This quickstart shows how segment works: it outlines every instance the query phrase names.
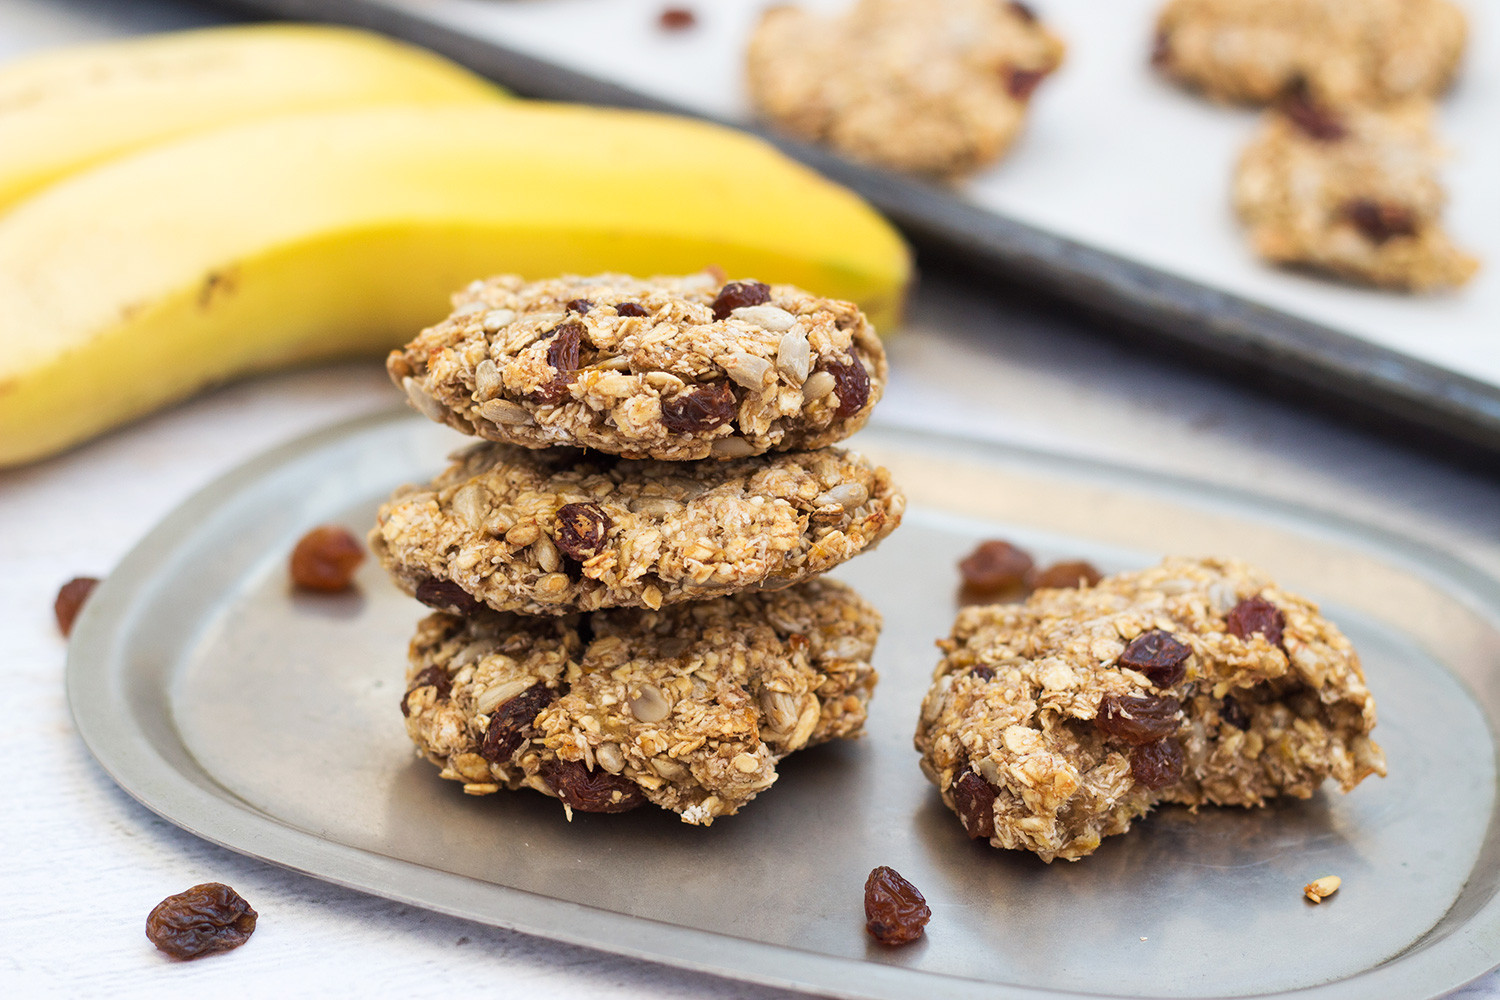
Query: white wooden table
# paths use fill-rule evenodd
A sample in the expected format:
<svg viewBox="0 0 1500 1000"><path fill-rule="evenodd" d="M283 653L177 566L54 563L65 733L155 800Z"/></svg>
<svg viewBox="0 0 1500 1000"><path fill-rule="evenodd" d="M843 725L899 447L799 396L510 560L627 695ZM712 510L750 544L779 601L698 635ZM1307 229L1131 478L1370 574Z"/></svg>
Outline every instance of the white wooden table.
<svg viewBox="0 0 1500 1000"><path fill-rule="evenodd" d="M0 661L6 721L0 728L0 756L11 770L7 808L0 809L0 996L434 996L489 993L518 998L770 998L786 994L493 929L345 890L210 846L155 816L117 789L90 757L73 729L62 688L65 647L51 618L56 587L74 575L103 575L163 515L220 473L277 443L337 419L389 405L398 398L377 364L349 364L265 378L214 392L56 459L0 475ZM881 417L1140 465L1248 488L1334 510L1420 538L1500 574L1500 469L1487 477L1460 471L1095 335L1078 321L996 301L931 273L925 278L909 332L891 343L893 376ZM0 4L0 60L32 49L91 38L212 22L214 16L185 4L104 0L3 0ZM206 961L178 964L159 956L142 934L145 915L163 896L210 879L234 885L260 912L260 925L247 947ZM1500 975L1492 975L1457 995L1500 998Z"/></svg>

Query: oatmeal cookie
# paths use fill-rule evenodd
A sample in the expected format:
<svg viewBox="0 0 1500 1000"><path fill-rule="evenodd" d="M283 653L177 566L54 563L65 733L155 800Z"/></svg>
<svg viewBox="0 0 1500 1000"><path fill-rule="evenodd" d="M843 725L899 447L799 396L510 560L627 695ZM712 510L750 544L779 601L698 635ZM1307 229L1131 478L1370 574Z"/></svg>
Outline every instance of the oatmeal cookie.
<svg viewBox="0 0 1500 1000"><path fill-rule="evenodd" d="M884 389L887 371L883 347L865 316L851 303L816 297L793 286L724 281L705 273L688 277L641 280L621 275L564 278L528 283L512 275L475 283L455 297L455 312L388 357L387 371L419 412L468 434L529 448L575 445L625 457L676 460L743 457L772 451L821 448L861 428Z"/></svg>
<svg viewBox="0 0 1500 1000"><path fill-rule="evenodd" d="M747 58L748 91L759 112L792 135L828 145L856 159L918 174L953 178L999 159L1020 131L1033 90L1062 61L1064 46L1024 3L997 0L861 0L845 14L830 18L787 5L766 10L751 40Z"/></svg>
<svg viewBox="0 0 1500 1000"><path fill-rule="evenodd" d="M1437 176L1438 151L1431 135L1431 105L1424 101L1407 102L1380 110L1348 107L1337 110L1298 94L1268 113L1261 130L1240 158L1233 186L1234 203L1257 253L1271 262L1307 267L1383 288L1424 291L1460 285L1475 273L1477 261L1457 248L1443 229L1440 218L1446 196Z"/></svg>
<svg viewBox="0 0 1500 1000"><path fill-rule="evenodd" d="M925 772L970 834L997 847L1030 850L1045 860L1076 860L1096 850L1103 836L1121 833L1159 802L1254 806L1280 794L1308 798L1331 776L1347 792L1369 774L1385 774L1384 754L1369 736L1377 716L1351 643L1309 601L1282 590L1258 572L1232 560L1173 558L1152 569L1107 577L1091 588L1041 589L1023 604L964 608L960 613L924 705L915 740Z"/></svg>
<svg viewBox="0 0 1500 1000"><path fill-rule="evenodd" d="M426 758L443 768L442 777L463 782L465 792L478 795L527 786L560 799L568 810L618 812L649 802L678 813L688 823L706 825L737 810L776 781L778 760L797 749L859 734L877 677L869 662L880 627L880 615L844 584L819 579L774 593L748 593L656 611L625 609L544 619L487 611L468 618L437 612L422 621L411 644L407 688L401 706L409 735Z"/></svg>
<svg viewBox="0 0 1500 1000"><path fill-rule="evenodd" d="M1436 96L1449 86L1463 51L1467 30L1463 12L1448 0L1171 0L1159 14L1152 62L1168 76L1220 100L1265 103L1275 100L1296 82L1304 82L1318 98L1338 103L1355 102L1377 103L1398 99Z"/></svg>
<svg viewBox="0 0 1500 1000"><path fill-rule="evenodd" d="M636 461L570 449L532 450L481 442L456 456L456 462L432 483L397 496L381 508L369 546L403 589L439 609L465 611L480 603L499 609L546 616L609 607L651 607L707 599L753 587L775 589L812 577L875 545L899 523L906 503L884 468L872 466L855 454L832 448L724 461L678 462Z"/></svg>

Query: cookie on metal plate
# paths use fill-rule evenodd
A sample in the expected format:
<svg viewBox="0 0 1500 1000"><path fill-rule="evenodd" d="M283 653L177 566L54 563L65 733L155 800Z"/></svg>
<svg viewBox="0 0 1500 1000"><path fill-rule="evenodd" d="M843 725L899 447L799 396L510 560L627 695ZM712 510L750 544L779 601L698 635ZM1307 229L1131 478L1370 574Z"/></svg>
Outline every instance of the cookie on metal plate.
<svg viewBox="0 0 1500 1000"><path fill-rule="evenodd" d="M960 612L924 704L915 740L924 771L971 836L997 847L1032 851L1044 860L1082 858L1097 849L1103 837L1124 832L1157 803L1256 806L1276 796L1310 797L1330 776L1347 792L1370 774L1386 774L1384 754L1370 736L1377 714L1356 653L1345 636L1310 603L1235 560L1173 558L1149 569L1106 577L1093 587L1039 590L1023 604L970 607Z"/></svg>
<svg viewBox="0 0 1500 1000"><path fill-rule="evenodd" d="M1432 108L1427 101L1410 101L1382 109L1346 107L1338 110L1302 94L1289 98L1268 113L1260 131L1240 158L1233 186L1234 202L1256 252L1268 261L1327 272L1346 279L1395 290L1429 291L1464 284L1477 270L1478 262L1455 245L1440 223L1446 195L1437 174L1439 152L1431 134Z"/></svg>
<svg viewBox="0 0 1500 1000"><path fill-rule="evenodd" d="M783 130L812 142L824 143L853 158L906 172L952 178L991 163L1007 151L1022 127L1033 91L1062 62L1064 45L1025 3L997 0L861 0L845 13L831 18L788 5L767 9L750 42L747 65L749 95L760 113Z"/></svg>
<svg viewBox="0 0 1500 1000"><path fill-rule="evenodd" d="M815 449L840 441L863 426L883 390L887 373L885 354L872 326L854 304L814 296L793 286L723 280L707 272L689 277L638 279L622 275L562 278L528 283L512 275L475 283L455 297L455 312L388 357L387 371L419 412L468 434L529 448L584 447L625 457L671 460L729 459L779 450Z"/></svg>
<svg viewBox="0 0 1500 1000"><path fill-rule="evenodd" d="M475 796L527 786L558 799L570 811L620 812L651 802L701 826L734 812L777 781L776 763L794 750L860 734L877 677L870 663L881 617L845 584L820 579L773 593L749 593L655 611L626 609L542 619L488 611L467 618L441 612L423 619L411 644L407 688L401 704L409 735L424 756Z"/></svg>
<svg viewBox="0 0 1500 1000"><path fill-rule="evenodd" d="M1338 103L1356 102L1377 103L1408 98L1437 96L1450 85L1466 43L1467 28L1462 9L1447 0L1170 0L1158 16L1152 63L1167 76L1223 101L1266 103L1277 99L1296 83L1306 85L1317 98Z"/></svg>
<svg viewBox="0 0 1500 1000"><path fill-rule="evenodd" d="M637 461L573 449L530 450L496 443L480 443L457 455L455 463L430 484L400 493L382 507L369 546L402 589L438 609L464 612L486 604L498 610L550 616L609 607L656 607L719 596L750 588L781 588L817 575L872 547L899 524L906 502L885 470L841 449L778 453L734 460L687 462Z"/></svg>

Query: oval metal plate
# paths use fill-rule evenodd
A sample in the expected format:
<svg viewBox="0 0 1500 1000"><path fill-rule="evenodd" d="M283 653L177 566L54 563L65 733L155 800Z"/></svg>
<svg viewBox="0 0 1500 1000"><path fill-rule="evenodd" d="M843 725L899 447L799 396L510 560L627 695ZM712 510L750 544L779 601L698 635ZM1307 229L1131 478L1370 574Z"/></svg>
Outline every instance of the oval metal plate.
<svg viewBox="0 0 1500 1000"><path fill-rule="evenodd" d="M1310 999L1438 996L1500 964L1500 838L1496 821L1496 731L1500 713L1500 583L1433 549L1331 515L1126 468L890 429L867 429L853 444L890 468L912 499L907 522L879 548L838 571L887 616L876 664L882 675L865 738L789 757L777 784L738 815L698 829L657 810L566 820L554 801L526 792L471 799L413 755L398 714L406 644L422 610L366 564L356 594L328 598L292 593L284 572L291 545L312 525L337 521L362 532L391 488L432 475L463 438L404 412L353 421L281 448L224 477L166 519L97 591L73 634L66 678L75 719L90 749L123 789L166 818L217 844L339 884L506 928L766 984L847 997L1246 997L1301 991ZM1322 603L1360 649L1382 715L1376 734L1390 758L1390 777L1256 810L1164 808L1080 863L1052 864L970 843L919 771L911 741L916 711L954 612L955 561L983 537L1008 537L1045 559L1088 558L1108 572L1148 564L1166 553L1240 555ZM883 949L864 934L860 895L867 872L891 864L924 890L935 914L925 939L905 949ZM1302 900L1300 886L1325 873L1343 877L1341 892L1319 907Z"/></svg>

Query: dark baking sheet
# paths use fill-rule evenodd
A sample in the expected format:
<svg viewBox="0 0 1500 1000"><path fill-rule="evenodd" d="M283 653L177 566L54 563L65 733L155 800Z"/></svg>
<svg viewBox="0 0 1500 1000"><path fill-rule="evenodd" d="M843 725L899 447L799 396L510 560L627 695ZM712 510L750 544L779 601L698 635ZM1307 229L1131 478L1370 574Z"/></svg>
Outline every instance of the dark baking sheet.
<svg viewBox="0 0 1500 1000"><path fill-rule="evenodd" d="M749 126L795 158L861 193L900 227L930 266L957 266L1004 285L1053 298L1107 319L1105 333L1138 339L1167 356L1225 372L1284 397L1492 472L1500 470L1500 388L1335 330L981 209L940 187L852 163L828 152ZM443 53L524 96L653 110L703 117L694 111L571 70L374 0L203 0L210 5L258 15L349 24L384 32Z"/></svg>

